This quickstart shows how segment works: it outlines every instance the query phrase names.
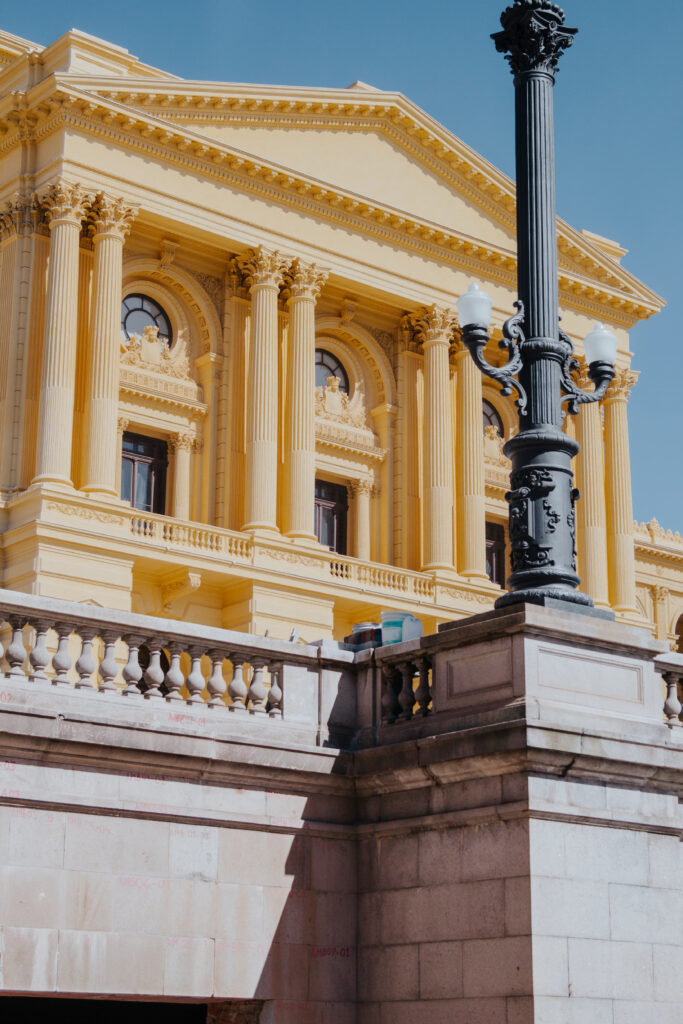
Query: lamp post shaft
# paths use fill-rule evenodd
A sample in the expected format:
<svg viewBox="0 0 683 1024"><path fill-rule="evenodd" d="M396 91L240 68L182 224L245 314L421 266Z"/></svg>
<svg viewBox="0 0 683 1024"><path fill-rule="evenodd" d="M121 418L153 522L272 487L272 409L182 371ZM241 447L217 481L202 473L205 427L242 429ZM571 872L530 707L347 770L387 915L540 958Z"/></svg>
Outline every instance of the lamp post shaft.
<svg viewBox="0 0 683 1024"><path fill-rule="evenodd" d="M493 36L497 49L506 53L514 76L517 206L518 290L524 311L519 380L527 399L525 408L520 408L520 431L504 445L512 464L511 489L508 493L511 558L510 590L496 602L497 607L528 601L539 603L560 600L591 607L592 599L576 590L580 582L576 570L574 490L571 460L579 451L577 443L562 431L562 381L569 349L559 330L553 100L554 75L560 55L571 43L576 30L564 27L564 12L548 0L517 0L501 14L502 31Z"/></svg>

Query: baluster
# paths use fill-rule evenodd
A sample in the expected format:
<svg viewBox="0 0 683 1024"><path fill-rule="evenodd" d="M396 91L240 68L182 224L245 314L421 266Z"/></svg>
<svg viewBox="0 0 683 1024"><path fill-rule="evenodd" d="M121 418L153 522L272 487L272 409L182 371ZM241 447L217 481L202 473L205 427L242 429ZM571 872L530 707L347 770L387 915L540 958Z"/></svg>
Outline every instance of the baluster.
<svg viewBox="0 0 683 1024"><path fill-rule="evenodd" d="M212 671L207 683L208 690L210 695L209 707L225 708L224 697L227 687L223 672L222 664L223 660L223 652L218 650L211 650L208 655L212 663Z"/></svg>
<svg viewBox="0 0 683 1024"><path fill-rule="evenodd" d="M76 662L75 668L79 678L76 681L76 688L95 689L94 683L91 676L97 667L93 656L92 647L92 643L96 632L93 628L84 626L79 629L81 640L81 653Z"/></svg>
<svg viewBox="0 0 683 1024"><path fill-rule="evenodd" d="M24 645L23 638L23 628L26 618L12 615L7 619L12 629L13 633L11 642L5 653L5 655L10 666L7 676L25 679L26 675L23 666L27 656L27 652Z"/></svg>
<svg viewBox="0 0 683 1024"><path fill-rule="evenodd" d="M202 651L198 648L191 648L189 652L191 659L191 671L186 680L186 685L189 692L187 703L191 704L204 703L202 699L201 694L205 685L205 681L201 669L201 663Z"/></svg>
<svg viewBox="0 0 683 1024"><path fill-rule="evenodd" d="M245 700L247 696L247 687L243 678L243 669L244 659L239 655L236 654L231 656L233 668L233 677L227 690L232 702L229 706L229 711L234 712L244 712L246 709Z"/></svg>
<svg viewBox="0 0 683 1024"><path fill-rule="evenodd" d="M119 692L114 682L118 672L118 666L115 657L115 647L118 636L118 632L107 631L103 631L101 635L104 645L104 655L100 663L98 671L100 678L99 692L103 693L112 692Z"/></svg>
<svg viewBox="0 0 683 1024"><path fill-rule="evenodd" d="M666 672L663 675L666 685L667 690L666 699L664 705L664 711L667 721L667 725L671 728L682 725L680 717L683 708L678 697L678 687L679 677L678 673Z"/></svg>
<svg viewBox="0 0 683 1024"><path fill-rule="evenodd" d="M283 667L280 663L269 663L269 669L271 682L268 694L267 709L270 718L283 718L282 703L283 694L280 684L280 680Z"/></svg>
<svg viewBox="0 0 683 1024"><path fill-rule="evenodd" d="M139 687L139 683L142 677L142 669L139 663L139 649L145 638L133 635L127 635L122 637L128 646L128 660L122 671L122 675L126 685L123 691L123 695L129 697L141 697L142 693Z"/></svg>
<svg viewBox="0 0 683 1024"><path fill-rule="evenodd" d="M422 715L427 715L429 712L429 705L431 701L431 690L429 680L429 659L426 657L421 657L417 664L419 675L419 684L415 694L415 698Z"/></svg>
<svg viewBox="0 0 683 1024"><path fill-rule="evenodd" d="M164 680L164 672L160 665L161 653L161 641L157 638L153 637L147 640L150 657L148 666L144 673L144 681L146 685L145 691L143 695L145 699L162 699L163 697L160 688Z"/></svg>
<svg viewBox="0 0 683 1024"><path fill-rule="evenodd" d="M55 673L52 680L52 685L70 685L68 674L72 664L72 660L69 651L69 638L72 631L72 627L65 623L58 623L55 627L58 637L58 647L52 659L52 667Z"/></svg>
<svg viewBox="0 0 683 1024"><path fill-rule="evenodd" d="M180 661L182 650L181 646L177 642L173 642L169 645L170 665L165 677L166 697L166 701L182 701L182 697L179 691L182 687L184 682L184 676L180 668Z"/></svg>
<svg viewBox="0 0 683 1024"><path fill-rule="evenodd" d="M48 683L48 677L45 670L50 661L50 657L47 647L47 633L50 627L50 623L38 620L34 625L36 636L35 642L32 650L29 656L29 660L32 670L29 675L29 681L33 682L44 683Z"/></svg>
<svg viewBox="0 0 683 1024"><path fill-rule="evenodd" d="M401 709L399 717L402 720L410 720L413 715L413 709L415 702L415 697L413 687L413 683L415 672L415 666L410 662L404 662L399 667L402 683L398 698Z"/></svg>
<svg viewBox="0 0 683 1024"><path fill-rule="evenodd" d="M383 665L382 669L383 689L381 703L383 714L383 720L389 723L394 722L400 713L401 707L397 695L397 691L400 684L400 677L394 667L390 665Z"/></svg>
<svg viewBox="0 0 683 1024"><path fill-rule="evenodd" d="M249 705L249 714L264 714L266 710L267 691L263 682L263 671L266 663L264 659L258 658L254 658L251 662L253 670L253 674L248 693Z"/></svg>

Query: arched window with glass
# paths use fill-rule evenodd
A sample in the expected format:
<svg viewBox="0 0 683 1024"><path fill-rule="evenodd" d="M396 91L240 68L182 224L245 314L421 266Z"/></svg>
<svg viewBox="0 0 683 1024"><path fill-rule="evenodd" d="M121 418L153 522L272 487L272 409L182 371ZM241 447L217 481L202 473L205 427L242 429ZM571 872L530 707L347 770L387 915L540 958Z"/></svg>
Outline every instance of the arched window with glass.
<svg viewBox="0 0 683 1024"><path fill-rule="evenodd" d="M492 403L487 400L483 400L482 407L483 431L486 432L487 427L494 427L500 437L504 437L504 429L502 420Z"/></svg>
<svg viewBox="0 0 683 1024"><path fill-rule="evenodd" d="M349 390L349 380L348 375L343 365L335 355L327 350L322 349L316 349L315 358L315 365L316 387L327 386L328 378L336 376L339 380L339 390L348 394Z"/></svg>
<svg viewBox="0 0 683 1024"><path fill-rule="evenodd" d="M169 318L165 311L155 300L144 294L135 293L126 297L122 302L121 317L121 331L123 339L128 343L134 335L143 338L146 327L157 328L159 341L171 347L173 340L172 330Z"/></svg>

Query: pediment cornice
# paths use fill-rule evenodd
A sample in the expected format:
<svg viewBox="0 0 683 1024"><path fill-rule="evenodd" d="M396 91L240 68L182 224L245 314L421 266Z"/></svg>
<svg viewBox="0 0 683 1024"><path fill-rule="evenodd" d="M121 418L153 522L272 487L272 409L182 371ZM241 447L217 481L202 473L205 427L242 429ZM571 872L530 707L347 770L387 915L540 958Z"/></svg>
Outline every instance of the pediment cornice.
<svg viewBox="0 0 683 1024"><path fill-rule="evenodd" d="M182 93L175 83L127 80L124 93L121 79L94 79L71 75L56 75L28 92L0 100L0 155L28 138L37 141L67 126L106 137L120 145L178 164L193 172L224 181L228 185L342 224L348 229L456 266L515 290L516 257L513 251L412 215L258 157L197 132L142 101L148 95L158 105L162 95L169 97L169 107L182 95L194 100L202 98L193 83L183 83ZM514 187L512 182L399 94L354 90L321 90L304 99L309 90L274 90L267 116L292 103L308 125L313 117L336 118L348 131L349 119L359 118L359 129L390 125L417 140L412 146L458 168L455 175L476 182L476 190L489 197L486 202L505 221L514 212ZM560 259L560 295L562 304L593 316L608 317L616 325L628 327L654 313L663 305L663 300L581 234L558 220ZM266 108L267 95L250 95L247 87L239 87L237 96L225 86L204 87L203 98L222 111ZM430 132L422 122L429 122L434 131Z"/></svg>

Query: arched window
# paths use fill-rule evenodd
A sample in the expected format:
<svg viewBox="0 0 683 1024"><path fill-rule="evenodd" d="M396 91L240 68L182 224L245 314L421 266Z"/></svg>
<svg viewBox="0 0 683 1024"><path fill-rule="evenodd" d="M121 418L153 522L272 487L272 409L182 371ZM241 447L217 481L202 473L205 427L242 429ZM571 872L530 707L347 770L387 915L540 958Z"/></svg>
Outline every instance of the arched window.
<svg viewBox="0 0 683 1024"><path fill-rule="evenodd" d="M494 426L501 437L505 436L502 420L495 408L489 401L483 399L482 407L483 428L485 432L487 426Z"/></svg>
<svg viewBox="0 0 683 1024"><path fill-rule="evenodd" d="M340 379L339 390L348 393L349 391L349 381L348 376L343 366L336 356L324 349L316 349L315 358L316 387L326 386L328 378L334 376Z"/></svg>
<svg viewBox="0 0 683 1024"><path fill-rule="evenodd" d="M123 299L121 314L121 332L125 340L129 342L133 335L143 336L146 327L158 327L158 339L170 347L172 343L172 331L169 319L166 313L160 305L148 296L141 294L132 294Z"/></svg>

